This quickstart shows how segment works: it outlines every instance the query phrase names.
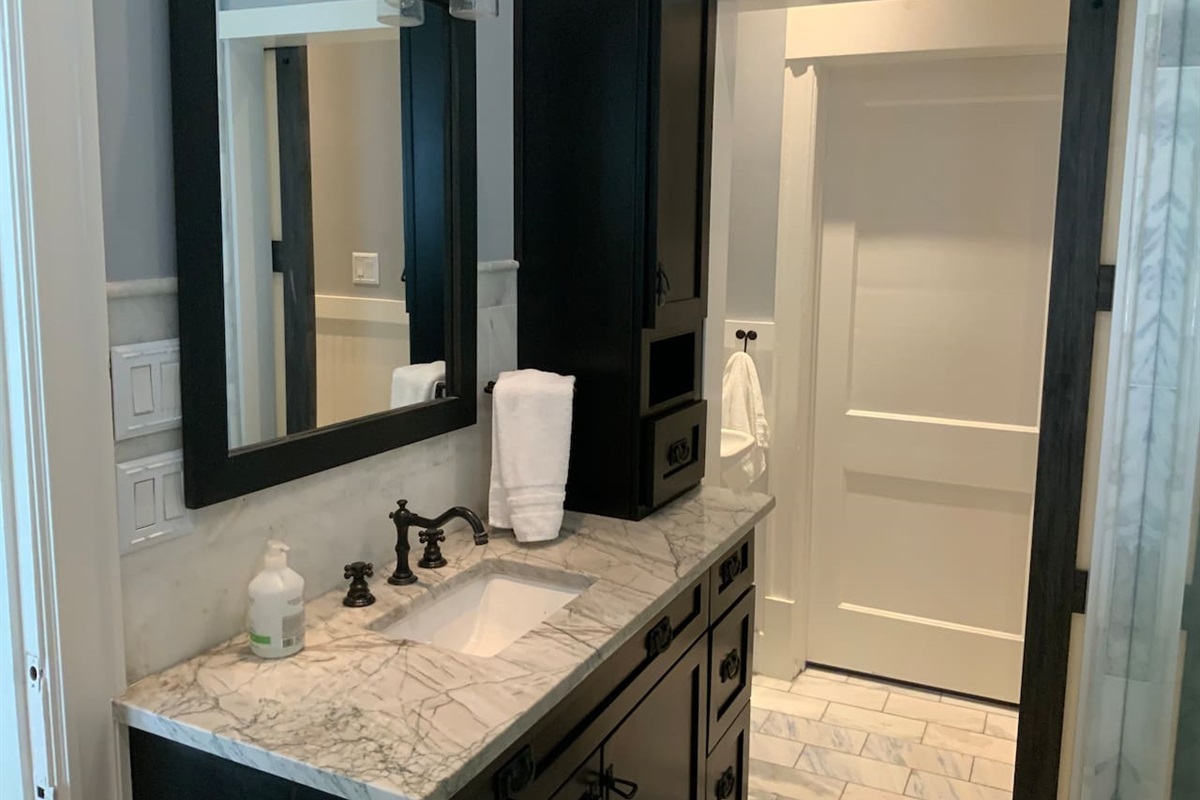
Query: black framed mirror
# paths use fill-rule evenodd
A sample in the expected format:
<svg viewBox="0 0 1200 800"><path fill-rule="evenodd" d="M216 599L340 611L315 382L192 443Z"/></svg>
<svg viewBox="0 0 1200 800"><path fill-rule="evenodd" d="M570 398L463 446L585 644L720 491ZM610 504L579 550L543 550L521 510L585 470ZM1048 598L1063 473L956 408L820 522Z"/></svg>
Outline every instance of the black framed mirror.
<svg viewBox="0 0 1200 800"><path fill-rule="evenodd" d="M170 0L170 26L185 498L191 508L213 504L476 423L476 218L475 25L449 15L446 0L423 0L423 22L414 26L386 2L281 4L274 0Z"/></svg>

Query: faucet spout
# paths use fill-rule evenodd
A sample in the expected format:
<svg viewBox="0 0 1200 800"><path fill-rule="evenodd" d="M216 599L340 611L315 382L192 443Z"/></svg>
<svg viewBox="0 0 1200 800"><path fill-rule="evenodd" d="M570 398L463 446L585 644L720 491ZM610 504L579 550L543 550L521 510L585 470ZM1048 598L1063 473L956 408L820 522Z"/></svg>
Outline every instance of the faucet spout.
<svg viewBox="0 0 1200 800"><path fill-rule="evenodd" d="M465 507L454 507L446 512L443 516L447 520L451 518L459 518L463 520L472 528L474 541L476 545L484 545L488 543L489 539L486 529L482 521L478 515L470 509Z"/></svg>

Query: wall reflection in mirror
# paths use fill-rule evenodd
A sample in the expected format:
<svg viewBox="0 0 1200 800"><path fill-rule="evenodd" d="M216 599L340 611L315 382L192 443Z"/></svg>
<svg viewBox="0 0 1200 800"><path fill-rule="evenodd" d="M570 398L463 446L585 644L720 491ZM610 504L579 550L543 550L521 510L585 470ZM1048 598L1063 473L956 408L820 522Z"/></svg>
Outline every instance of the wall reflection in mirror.
<svg viewBox="0 0 1200 800"><path fill-rule="evenodd" d="M448 255L444 248L414 248L422 218L416 209L423 192L429 197L443 197L444 165L414 163L412 139L429 133L414 125L414 76L405 74L405 52L426 29L424 1L378 0L368 3L334 0L287 6L261 0L221 0L219 7L222 180L225 248L225 311L229 446L239 448L441 398L446 394ZM279 13L288 14L293 33L280 34Z"/></svg>

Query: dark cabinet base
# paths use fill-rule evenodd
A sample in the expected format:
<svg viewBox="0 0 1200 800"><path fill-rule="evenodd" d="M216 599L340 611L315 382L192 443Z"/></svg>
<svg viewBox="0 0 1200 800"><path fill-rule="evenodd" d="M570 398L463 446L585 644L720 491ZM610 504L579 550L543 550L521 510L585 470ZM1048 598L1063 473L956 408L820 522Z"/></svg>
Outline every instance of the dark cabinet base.
<svg viewBox="0 0 1200 800"><path fill-rule="evenodd" d="M335 796L293 783L285 779L259 771L136 729L129 729L129 742L133 800L340 800Z"/></svg>

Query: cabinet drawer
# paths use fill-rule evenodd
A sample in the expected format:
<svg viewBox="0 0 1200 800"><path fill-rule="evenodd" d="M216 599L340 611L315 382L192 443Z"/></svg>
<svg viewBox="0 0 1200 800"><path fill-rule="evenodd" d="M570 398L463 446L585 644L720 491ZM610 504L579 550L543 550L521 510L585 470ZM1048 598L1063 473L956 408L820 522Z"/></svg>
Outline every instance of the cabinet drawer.
<svg viewBox="0 0 1200 800"><path fill-rule="evenodd" d="M752 670L755 592L751 588L712 629L710 636L709 693L709 747L713 747L733 722L750 696Z"/></svg>
<svg viewBox="0 0 1200 800"><path fill-rule="evenodd" d="M752 530L736 545L714 564L709 573L710 587L710 619L714 621L720 618L742 595L754 582L755 532Z"/></svg>
<svg viewBox="0 0 1200 800"><path fill-rule="evenodd" d="M646 483L643 493L650 507L658 508L699 483L704 475L706 414L707 404L700 400L658 418L646 422L644 464L646 468Z"/></svg>
<svg viewBox="0 0 1200 800"><path fill-rule="evenodd" d="M748 796L749 765L750 707L748 702L739 712L731 728L715 746L708 758L705 789L701 800L746 800Z"/></svg>

